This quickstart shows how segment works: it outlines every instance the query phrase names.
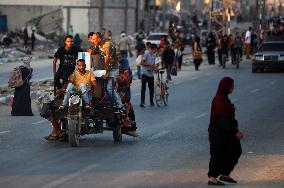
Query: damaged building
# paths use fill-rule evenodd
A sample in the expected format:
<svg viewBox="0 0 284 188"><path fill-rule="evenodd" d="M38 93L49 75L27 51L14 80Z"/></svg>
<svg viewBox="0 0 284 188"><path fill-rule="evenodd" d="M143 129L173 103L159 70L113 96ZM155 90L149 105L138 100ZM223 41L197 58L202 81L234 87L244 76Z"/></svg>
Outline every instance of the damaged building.
<svg viewBox="0 0 284 188"><path fill-rule="evenodd" d="M113 35L117 35L122 31L126 31L129 33L133 33L139 30L139 25L142 21L144 16L145 2L144 0L59 0L13 0L0 0L0 12L7 17L7 27L9 31L20 29L25 26L26 23L34 25L44 33L55 32L61 32L61 31L72 34L79 33L86 34L91 31L98 31L103 27L113 31Z"/></svg>

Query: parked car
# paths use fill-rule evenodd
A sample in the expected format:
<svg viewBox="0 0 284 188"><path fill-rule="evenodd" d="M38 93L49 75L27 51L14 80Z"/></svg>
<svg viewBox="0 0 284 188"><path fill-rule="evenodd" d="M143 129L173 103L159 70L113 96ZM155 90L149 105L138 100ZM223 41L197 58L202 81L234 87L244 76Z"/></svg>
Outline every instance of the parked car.
<svg viewBox="0 0 284 188"><path fill-rule="evenodd" d="M146 39L144 41L145 44L148 42L156 44L158 47L160 43L160 39L163 37L168 37L168 33L150 33Z"/></svg>
<svg viewBox="0 0 284 188"><path fill-rule="evenodd" d="M254 58L252 60L252 72L255 73L259 71L263 71L266 69L284 69L284 41L267 41L263 42L255 54Z"/></svg>

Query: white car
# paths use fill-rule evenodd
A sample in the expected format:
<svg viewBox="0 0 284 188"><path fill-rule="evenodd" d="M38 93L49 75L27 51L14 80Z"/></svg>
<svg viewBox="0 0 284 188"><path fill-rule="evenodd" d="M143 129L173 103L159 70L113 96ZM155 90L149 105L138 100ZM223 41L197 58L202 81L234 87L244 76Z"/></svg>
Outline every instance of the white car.
<svg viewBox="0 0 284 188"><path fill-rule="evenodd" d="M160 45L160 39L163 37L168 37L168 33L150 33L147 38L147 39L144 40L145 45L148 41L149 42L155 44L158 46Z"/></svg>

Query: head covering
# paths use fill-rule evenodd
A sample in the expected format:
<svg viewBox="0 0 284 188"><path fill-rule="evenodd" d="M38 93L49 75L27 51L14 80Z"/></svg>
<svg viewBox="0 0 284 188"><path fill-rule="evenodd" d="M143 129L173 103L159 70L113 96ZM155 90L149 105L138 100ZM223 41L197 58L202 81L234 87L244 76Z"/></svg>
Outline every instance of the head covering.
<svg viewBox="0 0 284 188"><path fill-rule="evenodd" d="M234 83L234 80L232 78L228 77L224 77L220 82L219 85L216 95L220 95L226 97L228 97L231 88Z"/></svg>
<svg viewBox="0 0 284 188"><path fill-rule="evenodd" d="M127 35L125 33L121 33L120 36L121 37L125 37Z"/></svg>
<svg viewBox="0 0 284 188"><path fill-rule="evenodd" d="M234 83L234 81L232 78L228 77L225 77L220 81L219 86L216 95L213 100L212 103L211 111L210 124L211 126L215 123L216 119L219 115L230 118L234 118L235 116L235 110L234 106L231 102L228 96L230 92L231 88Z"/></svg>
<svg viewBox="0 0 284 188"><path fill-rule="evenodd" d="M24 57L22 61L23 61L23 66L27 67L31 67L30 66L31 57L25 56L27 57Z"/></svg>

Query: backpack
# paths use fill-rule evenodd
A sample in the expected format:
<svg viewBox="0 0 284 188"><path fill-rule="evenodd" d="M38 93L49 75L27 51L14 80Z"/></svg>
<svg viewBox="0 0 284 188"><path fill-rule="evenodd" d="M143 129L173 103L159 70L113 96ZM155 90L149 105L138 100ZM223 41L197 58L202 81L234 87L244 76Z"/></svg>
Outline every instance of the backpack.
<svg viewBox="0 0 284 188"><path fill-rule="evenodd" d="M22 80L22 75L20 67L17 67L15 68L11 71L10 76L8 83L8 87L15 88L22 86L24 83L23 78Z"/></svg>
<svg viewBox="0 0 284 188"><path fill-rule="evenodd" d="M195 44L193 52L193 59L202 59L202 54L201 47L197 44Z"/></svg>

